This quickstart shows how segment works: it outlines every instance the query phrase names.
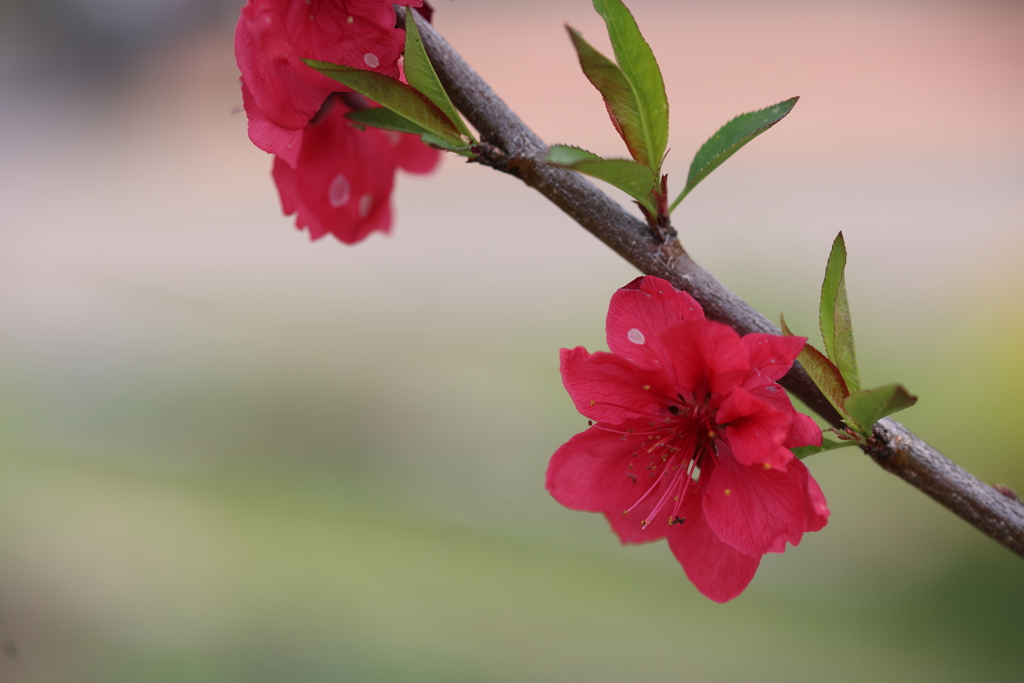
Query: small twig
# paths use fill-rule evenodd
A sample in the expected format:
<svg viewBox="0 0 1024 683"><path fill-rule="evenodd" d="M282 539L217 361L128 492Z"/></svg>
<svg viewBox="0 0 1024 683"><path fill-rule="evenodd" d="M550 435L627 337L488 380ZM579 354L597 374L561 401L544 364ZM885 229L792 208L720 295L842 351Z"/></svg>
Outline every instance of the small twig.
<svg viewBox="0 0 1024 683"><path fill-rule="evenodd" d="M467 117L487 143L504 152L505 161L494 166L518 178L547 197L572 218L644 273L661 277L696 297L710 319L727 323L742 334L757 332L781 334L776 326L705 271L689 257L673 234L656 237L648 226L630 214L577 173L543 164L547 146L519 119L432 26L416 18L424 45L442 82L457 108ZM977 479L893 419L885 418L877 423L864 451L885 470L897 475L1020 556L1024 557L1024 504ZM798 363L781 381L786 388L836 428L843 428L842 419Z"/></svg>

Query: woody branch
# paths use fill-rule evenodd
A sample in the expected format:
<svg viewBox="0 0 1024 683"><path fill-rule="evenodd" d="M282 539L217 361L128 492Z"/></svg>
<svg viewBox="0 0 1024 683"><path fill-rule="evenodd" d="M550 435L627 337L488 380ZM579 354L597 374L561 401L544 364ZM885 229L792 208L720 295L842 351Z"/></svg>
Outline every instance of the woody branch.
<svg viewBox="0 0 1024 683"><path fill-rule="evenodd" d="M542 163L548 146L508 107L432 26L418 16L416 20L427 52L453 102L479 132L483 143L478 161L516 177L548 198L568 215L645 274L659 276L698 299L709 318L728 324L742 334L757 332L779 334L781 330L693 261L676 238L658 239L646 223L633 216L579 174ZM1017 554L1024 557L1024 503L980 481L895 420L886 417L875 424L871 438L862 448L880 467L900 477ZM839 415L797 362L780 383L833 426L844 428ZM404 20L405 8L398 7L400 21Z"/></svg>

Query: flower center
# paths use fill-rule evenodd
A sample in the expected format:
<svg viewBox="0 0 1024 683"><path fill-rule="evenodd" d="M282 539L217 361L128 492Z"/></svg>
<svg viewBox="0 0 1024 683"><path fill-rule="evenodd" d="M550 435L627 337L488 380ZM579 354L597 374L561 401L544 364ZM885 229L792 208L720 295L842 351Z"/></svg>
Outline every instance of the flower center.
<svg viewBox="0 0 1024 683"><path fill-rule="evenodd" d="M668 516L668 525L680 524L686 521L679 513L685 498L699 479L702 466L707 467L710 458L717 457L715 442L719 435L715 419L715 412L704 405L694 405L679 397L679 401L671 403L666 409L667 415L661 415L650 421L646 429L634 430L633 434L645 437L644 444L637 447L627 468L627 476L636 483L643 484L647 487L634 504L622 514L629 514L649 498L658 498L641 523L643 529L671 506Z"/></svg>

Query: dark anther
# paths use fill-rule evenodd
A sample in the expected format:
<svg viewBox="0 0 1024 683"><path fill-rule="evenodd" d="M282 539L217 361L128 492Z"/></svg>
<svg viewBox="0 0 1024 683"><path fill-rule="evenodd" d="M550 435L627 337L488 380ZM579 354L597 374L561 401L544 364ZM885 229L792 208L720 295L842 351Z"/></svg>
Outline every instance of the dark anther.
<svg viewBox="0 0 1024 683"><path fill-rule="evenodd" d="M681 524L687 521L685 517L674 516L669 520L669 525Z"/></svg>

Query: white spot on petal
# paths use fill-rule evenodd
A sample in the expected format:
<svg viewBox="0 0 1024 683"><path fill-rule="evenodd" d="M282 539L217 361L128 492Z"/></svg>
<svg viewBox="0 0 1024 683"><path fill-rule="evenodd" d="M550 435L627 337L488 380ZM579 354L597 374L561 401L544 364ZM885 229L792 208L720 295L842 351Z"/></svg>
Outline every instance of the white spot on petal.
<svg viewBox="0 0 1024 683"><path fill-rule="evenodd" d="M369 214L372 207L373 197L371 194L365 194L359 199L358 211L360 218L364 218Z"/></svg>
<svg viewBox="0 0 1024 683"><path fill-rule="evenodd" d="M627 336L628 340L633 343L639 345L643 345L645 342L645 336L638 328L633 328L628 331Z"/></svg>
<svg viewBox="0 0 1024 683"><path fill-rule="evenodd" d="M371 68L376 68L379 66L380 62L377 56L372 53L366 53L364 56L364 62Z"/></svg>
<svg viewBox="0 0 1024 683"><path fill-rule="evenodd" d="M344 175L338 174L331 183L328 189L328 198L330 205L334 208L339 208L345 205L349 200L351 192L350 183Z"/></svg>

